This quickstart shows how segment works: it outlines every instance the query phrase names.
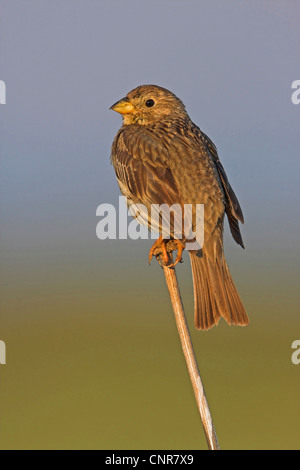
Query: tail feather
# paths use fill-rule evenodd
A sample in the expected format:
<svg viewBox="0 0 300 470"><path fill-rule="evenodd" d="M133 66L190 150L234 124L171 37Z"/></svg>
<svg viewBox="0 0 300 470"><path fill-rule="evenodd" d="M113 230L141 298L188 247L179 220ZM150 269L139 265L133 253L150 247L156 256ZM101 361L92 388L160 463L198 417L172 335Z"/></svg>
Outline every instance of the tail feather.
<svg viewBox="0 0 300 470"><path fill-rule="evenodd" d="M218 258L215 262L203 251L201 258L194 254L190 253L190 257L193 277L194 293L194 309L195 325L197 329L208 329L215 325L219 322L221 316L230 324L244 326L248 324L248 318L241 300L234 284L226 262L225 258Z"/></svg>

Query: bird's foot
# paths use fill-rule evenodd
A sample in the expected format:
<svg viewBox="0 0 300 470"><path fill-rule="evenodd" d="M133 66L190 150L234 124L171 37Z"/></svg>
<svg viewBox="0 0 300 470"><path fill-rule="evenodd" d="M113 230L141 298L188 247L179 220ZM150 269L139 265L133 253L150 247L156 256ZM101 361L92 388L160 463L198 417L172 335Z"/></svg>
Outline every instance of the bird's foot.
<svg viewBox="0 0 300 470"><path fill-rule="evenodd" d="M161 235L153 245L150 250L149 255L149 265L154 255L159 262L161 266L166 266L170 268L174 268L179 262L183 262L182 258L182 254L184 249L184 245L181 241L173 239L172 240L168 239L163 239ZM177 250L177 256L174 263L173 261L172 252Z"/></svg>
<svg viewBox="0 0 300 470"><path fill-rule="evenodd" d="M172 248L172 251L177 250L177 255L174 263L173 263L167 266L169 267L174 267L179 263L183 263L182 254L185 247L183 243L178 240L172 240L172 241L175 246L175 248Z"/></svg>
<svg viewBox="0 0 300 470"><path fill-rule="evenodd" d="M149 264L151 263L151 259L152 259L154 255L159 262L160 259L163 265L167 265L170 261L169 256L169 254L167 250L167 242L170 240L165 240L161 235L155 242L152 246L149 253Z"/></svg>

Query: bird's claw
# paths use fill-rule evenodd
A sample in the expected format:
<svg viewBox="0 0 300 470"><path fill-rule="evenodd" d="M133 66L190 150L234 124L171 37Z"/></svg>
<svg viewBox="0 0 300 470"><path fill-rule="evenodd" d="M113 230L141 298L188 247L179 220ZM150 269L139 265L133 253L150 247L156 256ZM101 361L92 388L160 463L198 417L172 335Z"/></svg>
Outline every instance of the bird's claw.
<svg viewBox="0 0 300 470"><path fill-rule="evenodd" d="M184 249L183 243L178 240L173 239L171 240L167 239L167 240L163 239L161 235L153 245L150 250L149 255L149 264L151 263L151 259L155 256L159 263L162 267L166 266L170 268L174 268L177 264L183 262L182 258L182 254ZM171 255L174 250L178 250L177 256L174 263Z"/></svg>

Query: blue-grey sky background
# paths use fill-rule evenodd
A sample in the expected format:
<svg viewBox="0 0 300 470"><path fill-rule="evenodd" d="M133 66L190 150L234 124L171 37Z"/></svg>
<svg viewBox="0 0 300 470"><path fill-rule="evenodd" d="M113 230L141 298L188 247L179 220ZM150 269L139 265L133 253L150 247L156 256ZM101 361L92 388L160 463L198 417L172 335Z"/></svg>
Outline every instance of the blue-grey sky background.
<svg viewBox="0 0 300 470"><path fill-rule="evenodd" d="M0 79L5 81L7 89L6 105L0 105L0 338L9 344L10 364L1 394L8 448L16 440L26 447L23 441L41 437L41 446L63 433L59 443L74 447L68 422L54 426L56 434L45 435L49 423L59 412L64 420L70 401L78 400L73 407L83 413L83 421L74 423L74 439L81 442L84 417L88 414L95 436L110 449L115 441L121 448L136 439L140 446L155 445L156 432L122 429L116 405L120 397L109 404L116 390L112 364L103 365L103 381L95 389L95 406L85 410L84 403L90 402L99 361L109 357L123 376L124 398L123 410L136 409L136 421L160 417L163 429L165 404L161 408L159 396L168 386L157 389L156 413L147 415L126 367L134 374L136 356L151 369L150 355L158 348L156 368L175 353L158 340L156 319L167 337L169 327L164 312L169 306L159 267L154 264L148 269L147 254L152 241L99 241L96 237L96 207L102 203L118 203L119 191L110 161L111 143L121 124L121 117L108 108L137 85L153 83L168 88L182 99L193 121L217 144L220 158L243 209L245 221L242 231L246 248L244 252L231 238L227 223L225 229L225 245L228 262L250 317L252 327L244 333L218 327L211 335L197 335L196 348L206 347L202 359L209 382L223 379L232 395L244 385L251 393L249 409L241 404L233 416L244 416L254 446L277 441L271 432L279 422L282 430L277 442L283 443L286 428L295 436L294 408L279 415L276 403L294 404L292 394L295 390L295 369L290 369L290 346L299 327L299 230L300 226L299 155L300 105L291 104L292 82L300 78L300 5L299 1L181 0L0 0ZM186 261L178 270L192 328L192 289L189 267ZM237 338L247 350L248 370L227 348L230 343L235 352ZM97 358L90 376L87 366L94 356L77 349L85 337L86 349L90 343ZM242 433L233 425L233 440L229 431L222 434L229 442L244 445ZM136 327L141 343L129 350L123 330L130 336ZM247 381L260 369L262 382L266 376L268 383L262 390ZM149 377L153 394L165 376L168 364L155 382L153 370ZM79 376L76 360L81 360L85 378L74 389L73 378ZM257 425L251 404L269 417ZM51 388L60 373L64 384L61 394ZM205 360L218 352L222 341L222 356L206 364ZM170 411L166 412L164 437L168 436ZM41 382L40 375L48 364L50 375ZM196 444L190 437L188 424L184 432L191 446ZM266 395L254 399L253 387ZM24 350L31 355L23 369ZM170 384L178 376L175 362ZM228 376L232 383L242 377L237 386L230 389ZM232 416L223 415L225 429ZM67 353L72 355L70 376ZM131 421L131 415L125 415L123 425ZM171 408L173 403L168 394L166 401ZM91 438L88 424L84 436ZM214 368L222 364L213 379ZM279 382L284 388L276 393ZM97 427L103 418L103 430ZM114 356L119 344L122 351ZM286 435L287 446L293 441ZM254 342L253 331L259 332ZM171 439L168 448L175 448Z"/></svg>
<svg viewBox="0 0 300 470"><path fill-rule="evenodd" d="M299 107L291 103L291 82L299 77L299 24L300 8L297 1L265 1L261 2L217 1L93 1L63 0L58 2L31 0L26 2L12 0L1 2L1 40L0 73L7 86L7 105L1 107L1 198L2 236L8 243L35 244L52 236L65 239L80 237L95 224L95 208L102 202L115 201L118 191L109 159L111 142L121 123L120 117L109 110L110 105L132 88L142 83L155 83L171 89L184 101L191 117L216 143L222 161L244 209L246 222L244 238L255 237L256 242L280 240L280 244L294 242L299 217Z"/></svg>

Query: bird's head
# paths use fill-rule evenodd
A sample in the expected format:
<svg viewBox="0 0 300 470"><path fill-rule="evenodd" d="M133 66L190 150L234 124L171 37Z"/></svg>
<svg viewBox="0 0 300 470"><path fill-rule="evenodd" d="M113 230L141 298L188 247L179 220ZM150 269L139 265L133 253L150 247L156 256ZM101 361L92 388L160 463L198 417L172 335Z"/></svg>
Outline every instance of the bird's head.
<svg viewBox="0 0 300 470"><path fill-rule="evenodd" d="M129 92L125 97L114 104L110 109L111 109L122 114L124 125L138 124L142 125L146 125L153 122L161 120L169 116L176 117L186 118L187 114L184 105L179 98L171 92L164 88L154 85L142 85Z"/></svg>

